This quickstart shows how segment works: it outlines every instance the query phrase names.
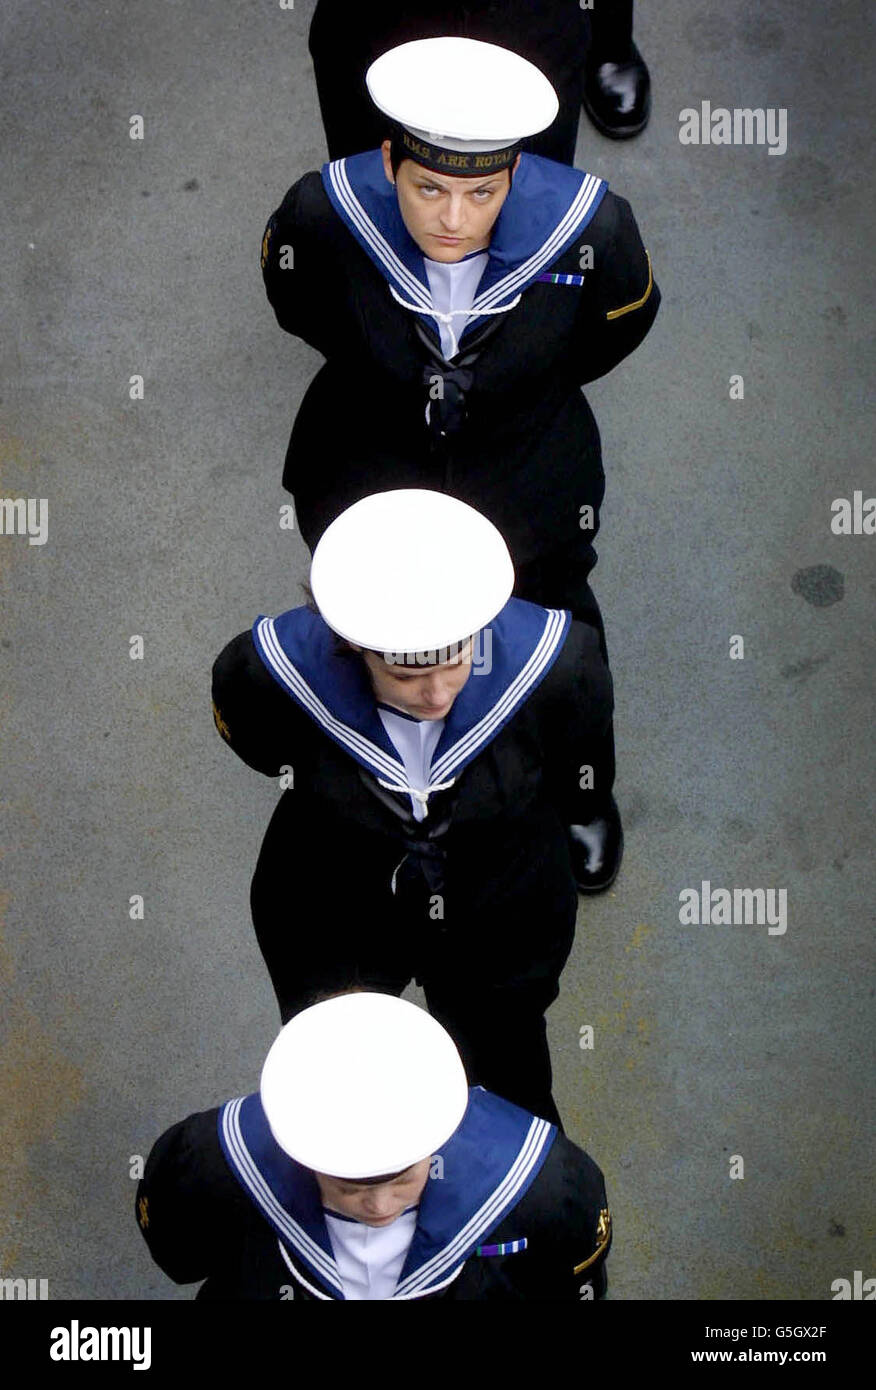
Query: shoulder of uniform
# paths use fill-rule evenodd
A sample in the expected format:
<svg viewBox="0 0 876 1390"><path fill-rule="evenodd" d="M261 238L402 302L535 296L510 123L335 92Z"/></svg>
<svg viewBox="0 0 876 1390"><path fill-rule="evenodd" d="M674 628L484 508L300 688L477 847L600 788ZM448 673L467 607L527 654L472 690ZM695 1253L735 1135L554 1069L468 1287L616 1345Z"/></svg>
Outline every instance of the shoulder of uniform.
<svg viewBox="0 0 876 1390"><path fill-rule="evenodd" d="M609 189L605 193L590 225L603 233L614 234L619 227L628 221L634 221L631 205L625 197Z"/></svg>
<svg viewBox="0 0 876 1390"><path fill-rule="evenodd" d="M594 1266L609 1252L612 1236L611 1215L606 1196L603 1174L593 1158L564 1135L558 1134L542 1169L526 1198L526 1233L549 1244L569 1265L567 1273L576 1275Z"/></svg>
<svg viewBox="0 0 876 1390"><path fill-rule="evenodd" d="M297 204L301 215L317 221L334 214L325 188L321 173L317 171L311 171L303 176L289 192L297 192Z"/></svg>
<svg viewBox="0 0 876 1390"><path fill-rule="evenodd" d="M296 232L307 234L310 230L317 231L330 224L332 213L331 205L325 192L320 174L314 171L306 174L289 188L282 201L268 220L265 235L266 241L279 226L287 236Z"/></svg>
<svg viewBox="0 0 876 1390"><path fill-rule="evenodd" d="M147 1231L155 1216L156 1203L161 1209L172 1193L174 1202L194 1188L202 1188L212 1175L221 1174L226 1168L217 1133L218 1108L207 1111L195 1113L167 1129L152 1145L137 1192L137 1219L142 1230Z"/></svg>
<svg viewBox="0 0 876 1390"><path fill-rule="evenodd" d="M167 1129L153 1145L147 1164L147 1174L150 1166L165 1161L182 1168L197 1166L221 1153L218 1132L219 1106L206 1111L194 1113Z"/></svg>
<svg viewBox="0 0 876 1390"><path fill-rule="evenodd" d="M264 666L257 652L251 629L240 633L227 644L215 659L213 667L214 682L223 683L230 679L259 679L265 674Z"/></svg>
<svg viewBox="0 0 876 1390"><path fill-rule="evenodd" d="M548 703L573 691L580 695L582 679L586 682L588 676L596 676L602 672L604 664L600 649L598 634L592 626L573 619L569 625L566 636L555 661L539 688L543 702Z"/></svg>
<svg viewBox="0 0 876 1390"><path fill-rule="evenodd" d="M629 209L629 204L607 189L595 213L580 234L549 266L549 271L559 273L577 273L581 268L581 249L585 245L592 249L594 265L598 265L599 252L611 245L624 218L624 209Z"/></svg>
<svg viewBox="0 0 876 1390"><path fill-rule="evenodd" d="M318 193L322 188L322 180L318 171L308 171L289 187L280 205L280 208L293 207L310 207L318 198Z"/></svg>
<svg viewBox="0 0 876 1390"><path fill-rule="evenodd" d="M570 624L566 644L570 654L574 654L578 660L588 660L601 659L599 637L598 633L592 625L573 618Z"/></svg>
<svg viewBox="0 0 876 1390"><path fill-rule="evenodd" d="M252 1205L226 1162L218 1134L218 1110L214 1109L189 1116L160 1136L151 1150L135 1196L135 1219L156 1263L175 1283L185 1284L203 1280L224 1264L233 1265L257 1218Z"/></svg>
<svg viewBox="0 0 876 1390"><path fill-rule="evenodd" d="M309 245L315 254L329 247L337 254L342 251L345 257L360 252L367 262L368 256L361 250L355 237L332 205L319 172L310 172L302 177L287 193L281 205L268 221L263 242L263 262L267 255L269 246L278 230L299 246Z"/></svg>
<svg viewBox="0 0 876 1390"><path fill-rule="evenodd" d="M558 1189L566 1196L572 1195L587 1203L601 1195L604 1190L604 1180L602 1172L595 1160L583 1149L562 1133L558 1133L550 1154L553 1177Z"/></svg>
<svg viewBox="0 0 876 1390"><path fill-rule="evenodd" d="M258 701L262 714L274 706L282 709L284 716L289 716L289 700L267 668L256 647L252 632L248 630L239 634L222 650L215 660L212 669L212 707L214 723L221 737L234 747L234 736L241 731L232 727L242 711L248 718L254 708L252 701Z"/></svg>

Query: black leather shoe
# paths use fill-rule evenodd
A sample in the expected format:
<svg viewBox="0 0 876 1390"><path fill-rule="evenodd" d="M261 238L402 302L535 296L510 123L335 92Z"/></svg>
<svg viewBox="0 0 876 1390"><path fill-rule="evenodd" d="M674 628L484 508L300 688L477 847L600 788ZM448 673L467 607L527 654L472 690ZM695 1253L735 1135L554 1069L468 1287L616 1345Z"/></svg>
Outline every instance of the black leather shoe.
<svg viewBox="0 0 876 1390"><path fill-rule="evenodd" d="M591 121L602 134L615 139L629 138L639 133L649 121L651 103L651 87L648 69L635 44L631 44L631 56L625 61L588 60L585 70L583 105Z"/></svg>
<svg viewBox="0 0 876 1390"><path fill-rule="evenodd" d="M622 861L624 841L619 811L613 798L604 817L597 818L584 825L569 826L569 842L573 871L579 891L586 894L595 894L604 891L615 881Z"/></svg>

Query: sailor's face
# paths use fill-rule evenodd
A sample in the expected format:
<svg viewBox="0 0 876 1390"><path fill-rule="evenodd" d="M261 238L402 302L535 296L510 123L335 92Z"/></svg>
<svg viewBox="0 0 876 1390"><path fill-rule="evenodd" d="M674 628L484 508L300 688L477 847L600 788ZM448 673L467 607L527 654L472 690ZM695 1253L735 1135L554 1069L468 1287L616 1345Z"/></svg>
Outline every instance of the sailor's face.
<svg viewBox="0 0 876 1390"><path fill-rule="evenodd" d="M318 1173L315 1174L324 1206L331 1210L372 1227L389 1226L406 1210L418 1202L427 1181L431 1160L426 1158L384 1182L372 1183L359 1183Z"/></svg>
<svg viewBox="0 0 876 1390"><path fill-rule="evenodd" d="M378 702L388 705L418 720L437 720L447 717L457 696L470 677L472 666L472 645L470 639L448 660L432 666L418 666L386 661L382 655L369 651L362 652L371 680L373 689Z"/></svg>
<svg viewBox="0 0 876 1390"><path fill-rule="evenodd" d="M394 177L390 157L390 141L383 144L383 159L386 176L396 187L400 211L407 230L426 256L436 262L456 263L470 253L488 247L493 226L510 191L512 174L506 169L485 177L454 177L434 172L408 159L403 160Z"/></svg>

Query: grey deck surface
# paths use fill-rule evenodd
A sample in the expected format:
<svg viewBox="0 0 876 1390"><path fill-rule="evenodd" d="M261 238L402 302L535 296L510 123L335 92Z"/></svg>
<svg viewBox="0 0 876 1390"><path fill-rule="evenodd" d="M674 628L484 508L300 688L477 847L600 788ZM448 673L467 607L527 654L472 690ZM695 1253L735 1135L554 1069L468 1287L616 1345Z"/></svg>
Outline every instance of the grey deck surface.
<svg viewBox="0 0 876 1390"><path fill-rule="evenodd" d="M873 1121L873 537L831 534L831 501L876 492L867 386L873 367L871 99L866 80L872 27L863 4L815 5L671 2L642 8L635 33L654 75L655 115L639 140L615 145L582 120L577 160L632 200L665 300L653 332L632 359L587 391L603 434L607 492L594 584L606 618L617 695L618 793L627 833L624 871L609 896L581 904L578 938L549 1021L558 1099L570 1133L604 1168L617 1232L610 1267L612 1298L829 1298L833 1279L872 1272L872 1187L866 1135ZM296 604L308 557L299 536L279 529L281 459L298 400L321 359L278 329L263 294L257 259L264 221L289 185L325 157L306 35L313 6L153 0L109 4L8 0L1 13L4 267L0 304L0 496L49 499L48 543L0 536L0 755L3 778L0 955L0 1274L49 1279L52 1298L191 1298L154 1268L133 1222L130 1165L172 1121L254 1087L277 1017L248 916L248 882L277 791L223 749L209 718L209 666L221 645L255 618ZM788 108L788 149L681 146L678 113L700 104ZM708 879L716 887L787 888L788 928L681 925L678 893ZM145 141L127 138L133 113L145 116ZM131 375L145 376L145 400L128 399ZM744 375L745 400L729 400L731 374ZM144 895L145 920L129 919L130 895ZM145 638L145 660L128 659L133 634ZM583 1025L595 1025L595 1050L578 1047ZM734 634L745 637L745 660L728 659ZM744 1181L729 1179L731 1155L744 1157Z"/></svg>

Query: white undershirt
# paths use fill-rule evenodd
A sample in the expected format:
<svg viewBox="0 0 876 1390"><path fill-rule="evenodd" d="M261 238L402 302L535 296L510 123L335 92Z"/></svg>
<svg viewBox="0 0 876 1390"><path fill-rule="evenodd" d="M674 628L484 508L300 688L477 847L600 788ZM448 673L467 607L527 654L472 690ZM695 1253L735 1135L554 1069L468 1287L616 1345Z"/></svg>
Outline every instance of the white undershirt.
<svg viewBox="0 0 876 1390"><path fill-rule="evenodd" d="M445 720L416 720L379 706L378 712L387 734L402 759L409 786L423 791L428 783L432 757L444 727ZM410 797L415 820L422 821L426 815L426 809L418 799Z"/></svg>
<svg viewBox="0 0 876 1390"><path fill-rule="evenodd" d="M334 1256L342 1281L346 1300L386 1300L392 1298L416 1228L417 1209L413 1208L400 1216L388 1226L376 1228L337 1216L323 1209Z"/></svg>
<svg viewBox="0 0 876 1390"><path fill-rule="evenodd" d="M425 268L435 311L448 314L453 310L470 310L481 278L489 257L488 251L484 250L455 263L447 264L424 257ZM446 360L451 360L451 353L466 327L467 320L464 314L458 314L453 321L453 335L447 324L436 320L440 333L441 348Z"/></svg>

